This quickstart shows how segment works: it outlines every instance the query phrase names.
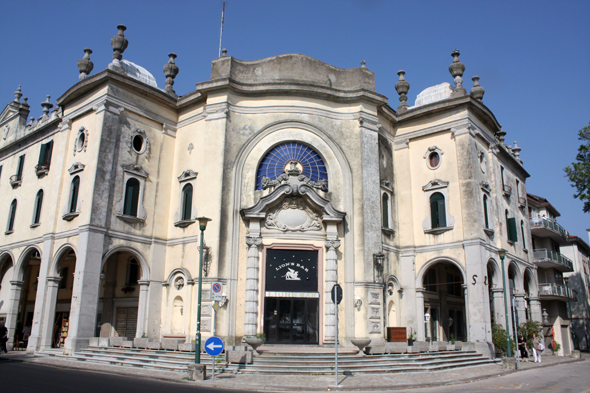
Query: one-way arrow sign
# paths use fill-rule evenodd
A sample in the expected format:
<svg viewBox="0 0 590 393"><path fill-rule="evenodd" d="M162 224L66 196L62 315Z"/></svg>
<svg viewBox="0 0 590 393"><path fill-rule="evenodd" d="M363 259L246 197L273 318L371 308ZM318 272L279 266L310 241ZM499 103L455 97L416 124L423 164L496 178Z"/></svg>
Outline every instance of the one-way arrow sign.
<svg viewBox="0 0 590 393"><path fill-rule="evenodd" d="M208 339L205 344L205 349L207 353L211 356L217 356L223 351L224 345L223 341L218 337L214 336Z"/></svg>

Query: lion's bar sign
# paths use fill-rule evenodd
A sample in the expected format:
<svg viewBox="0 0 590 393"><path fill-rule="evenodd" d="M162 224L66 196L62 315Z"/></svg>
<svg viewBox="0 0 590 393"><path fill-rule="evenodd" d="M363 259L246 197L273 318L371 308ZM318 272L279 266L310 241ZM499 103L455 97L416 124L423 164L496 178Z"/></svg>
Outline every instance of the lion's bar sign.
<svg viewBox="0 0 590 393"><path fill-rule="evenodd" d="M318 251L288 250L277 250L269 249L266 255L266 291L295 292L318 292Z"/></svg>

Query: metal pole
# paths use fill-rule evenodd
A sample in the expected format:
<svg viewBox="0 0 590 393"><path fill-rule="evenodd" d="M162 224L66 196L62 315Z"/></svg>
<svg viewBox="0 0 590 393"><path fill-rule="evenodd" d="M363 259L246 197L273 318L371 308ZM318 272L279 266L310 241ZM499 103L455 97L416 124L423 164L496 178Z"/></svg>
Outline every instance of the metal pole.
<svg viewBox="0 0 590 393"><path fill-rule="evenodd" d="M509 313L508 312L508 301L506 281L505 277L504 260L504 256L500 256L501 259L503 283L505 306L506 331L507 350L507 354L509 358L512 356L511 350L510 337L510 331L509 333L510 327L508 317Z"/></svg>
<svg viewBox="0 0 590 393"><path fill-rule="evenodd" d="M218 57L221 57L222 43L222 37L224 21L224 14L225 10L226 2L223 2L222 13L221 19L220 36L219 49L219 53Z"/></svg>
<svg viewBox="0 0 590 393"><path fill-rule="evenodd" d="M198 294L197 317L197 331L196 336L195 359L195 364L200 364L200 359L201 337L201 303L202 281L202 276L203 254L203 243L204 229L201 229L200 244L199 272L198 287Z"/></svg>
<svg viewBox="0 0 590 393"><path fill-rule="evenodd" d="M215 360L216 356L212 356L212 381L216 380L215 379L215 375L214 371L215 365Z"/></svg>
<svg viewBox="0 0 590 393"><path fill-rule="evenodd" d="M338 379L338 305L336 300L335 303L335 354L335 383L337 387L339 382ZM336 296L333 297L336 299Z"/></svg>
<svg viewBox="0 0 590 393"><path fill-rule="evenodd" d="M515 354L517 359L517 363L516 368L519 369L520 367L520 352L518 347L517 326L515 314L516 306L514 297L512 297L512 313L513 321L515 336L515 342L517 346L515 350Z"/></svg>

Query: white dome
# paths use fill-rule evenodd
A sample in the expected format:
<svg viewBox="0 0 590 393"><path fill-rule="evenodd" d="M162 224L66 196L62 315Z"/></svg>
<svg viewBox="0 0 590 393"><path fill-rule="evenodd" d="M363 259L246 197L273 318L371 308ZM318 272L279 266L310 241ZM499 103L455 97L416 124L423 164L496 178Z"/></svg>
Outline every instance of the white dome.
<svg viewBox="0 0 590 393"><path fill-rule="evenodd" d="M418 95L415 101L415 107L450 98L453 90L449 82L442 82L444 83L427 88L420 93Z"/></svg>
<svg viewBox="0 0 590 393"><path fill-rule="evenodd" d="M151 73L144 68L136 64L125 59L120 61L121 65L125 71L126 74L131 77L149 85L158 88L156 80Z"/></svg>

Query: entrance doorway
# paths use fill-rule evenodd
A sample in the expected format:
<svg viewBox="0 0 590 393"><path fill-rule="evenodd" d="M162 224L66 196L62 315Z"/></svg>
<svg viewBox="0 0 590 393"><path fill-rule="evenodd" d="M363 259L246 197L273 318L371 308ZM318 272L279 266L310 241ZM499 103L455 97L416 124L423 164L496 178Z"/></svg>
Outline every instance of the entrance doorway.
<svg viewBox="0 0 590 393"><path fill-rule="evenodd" d="M318 298L265 298L265 302L264 329L267 343L294 344L319 344L319 323Z"/></svg>

